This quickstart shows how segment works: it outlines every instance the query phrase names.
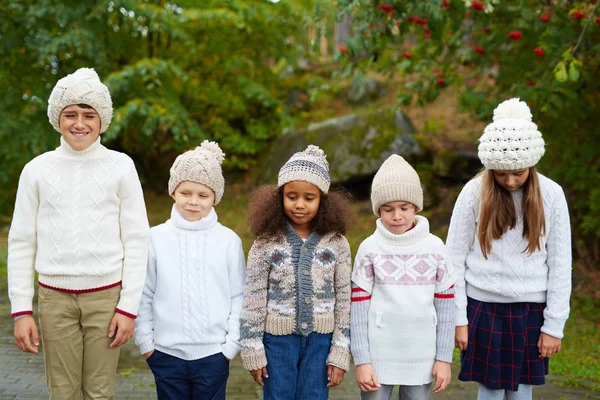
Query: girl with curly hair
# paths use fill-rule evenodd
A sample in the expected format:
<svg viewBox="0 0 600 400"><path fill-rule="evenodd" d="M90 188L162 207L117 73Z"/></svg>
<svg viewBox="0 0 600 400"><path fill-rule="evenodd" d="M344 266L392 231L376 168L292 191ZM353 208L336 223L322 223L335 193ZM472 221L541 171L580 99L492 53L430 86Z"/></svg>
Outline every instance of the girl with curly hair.
<svg viewBox="0 0 600 400"><path fill-rule="evenodd" d="M264 186L254 192L250 206L250 224L255 240L249 253L246 284L241 322L241 353L244 366L263 389L263 399L327 399L329 387L340 385L349 366L351 270L351 257L349 244L344 235L352 212L347 197L340 193L330 193L329 166L323 151L316 146L310 144L305 151L294 154L279 171L278 186Z"/></svg>

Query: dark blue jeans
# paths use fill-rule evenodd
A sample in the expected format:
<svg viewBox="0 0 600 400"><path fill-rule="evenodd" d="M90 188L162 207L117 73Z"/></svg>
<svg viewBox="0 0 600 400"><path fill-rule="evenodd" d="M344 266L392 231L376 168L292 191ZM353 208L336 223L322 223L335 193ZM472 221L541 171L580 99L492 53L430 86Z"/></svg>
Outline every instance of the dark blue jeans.
<svg viewBox="0 0 600 400"><path fill-rule="evenodd" d="M229 361L221 352L198 360L187 361L155 350L153 354L146 360L155 378L158 400L224 400L226 396L226 386L229 373Z"/></svg>
<svg viewBox="0 0 600 400"><path fill-rule="evenodd" d="M267 369L269 378L264 379L263 400L324 400L328 399L327 374L327 367L326 362L330 349L332 334L311 333L306 337L293 334L278 336L265 333L263 339L268 364Z"/></svg>

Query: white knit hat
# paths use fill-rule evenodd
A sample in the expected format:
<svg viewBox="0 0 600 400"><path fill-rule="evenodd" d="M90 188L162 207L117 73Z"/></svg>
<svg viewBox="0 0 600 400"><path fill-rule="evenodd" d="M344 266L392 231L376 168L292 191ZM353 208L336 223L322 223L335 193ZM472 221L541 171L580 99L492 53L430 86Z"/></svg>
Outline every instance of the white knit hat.
<svg viewBox="0 0 600 400"><path fill-rule="evenodd" d="M513 98L499 104L494 111L493 122L486 127L483 134L479 140L478 153L481 162L487 169L514 170L531 167L537 164L545 151L545 143L541 134L537 129L537 125L532 122L532 115L528 106L517 98Z"/></svg>
<svg viewBox="0 0 600 400"><path fill-rule="evenodd" d="M394 201L404 201L409 202L415 205L420 212L423 208L423 192L418 175L414 168L399 155L393 154L385 160L375 175L372 183L371 196L373 211L378 217L380 215L379 210L382 205Z"/></svg>
<svg viewBox="0 0 600 400"><path fill-rule="evenodd" d="M222 172L221 165L225 156L217 143L204 140L201 145L178 156L170 170L170 177L168 185L169 194L172 195L180 183L184 181L189 181L199 183L205 185L213 190L215 194L215 205L219 204L224 192L224 178Z"/></svg>
<svg viewBox="0 0 600 400"><path fill-rule="evenodd" d="M81 68L74 72L64 77L58 81L53 89L49 98L47 114L50 122L55 129L60 132L59 121L60 114L65 107L76 104L85 104L94 108L99 115L101 122L100 129L100 133L106 132L111 122L113 111L111 97L108 88L101 82L97 73L91 68Z"/></svg>
<svg viewBox="0 0 600 400"><path fill-rule="evenodd" d="M317 146L309 144L305 151L295 153L280 169L278 177L278 188L289 182L296 181L304 181L315 185L324 193L328 193L330 185L329 166L324 151Z"/></svg>

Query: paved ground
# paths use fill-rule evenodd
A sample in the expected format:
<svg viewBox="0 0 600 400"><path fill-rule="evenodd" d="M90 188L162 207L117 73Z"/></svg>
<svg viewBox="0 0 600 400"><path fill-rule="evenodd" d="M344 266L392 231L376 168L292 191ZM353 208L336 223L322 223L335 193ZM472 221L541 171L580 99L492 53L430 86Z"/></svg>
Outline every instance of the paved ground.
<svg viewBox="0 0 600 400"><path fill-rule="evenodd" d="M46 399L47 395L44 377L43 356L23 353L15 346L12 334L13 324L11 319L7 316L9 312L6 291L0 285L0 399ZM152 374L131 341L122 350L117 382L117 400L142 399L156 399ZM228 385L228 398L235 400L252 400L261 398L261 390L254 382L249 374L242 367L238 356L232 363ZM600 393L594 393L572 389L562 389L551 382L534 390L534 400L557 400L600 399ZM431 400L468 400L476 398L476 385L471 383L463 383L454 378L451 386L441 395L432 395ZM354 371L351 371L341 386L330 391L330 399L359 399L359 392L354 380Z"/></svg>

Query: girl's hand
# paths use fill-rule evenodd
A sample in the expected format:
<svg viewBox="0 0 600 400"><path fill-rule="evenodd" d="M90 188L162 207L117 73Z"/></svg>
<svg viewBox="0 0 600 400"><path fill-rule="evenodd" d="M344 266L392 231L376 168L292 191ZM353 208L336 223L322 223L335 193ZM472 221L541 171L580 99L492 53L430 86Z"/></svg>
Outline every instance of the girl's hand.
<svg viewBox="0 0 600 400"><path fill-rule="evenodd" d="M327 387L331 387L338 386L342 382L344 378L345 372L344 370L332 365L328 365L327 371L327 375L329 383L328 382Z"/></svg>
<svg viewBox="0 0 600 400"><path fill-rule="evenodd" d="M450 363L444 362L439 360L435 362L433 369L433 375L436 382L435 386L433 389L433 393L440 393L444 391L450 383L451 379L451 368Z"/></svg>
<svg viewBox="0 0 600 400"><path fill-rule="evenodd" d="M266 366L261 369L253 370L249 371L254 379L260 386L264 386L263 377L268 379L268 374Z"/></svg>
<svg viewBox="0 0 600 400"><path fill-rule="evenodd" d="M146 360L153 354L154 350L154 349L148 352L143 354L143 356L145 359Z"/></svg>
<svg viewBox="0 0 600 400"><path fill-rule="evenodd" d="M463 351L467 350L468 342L468 325L463 325L465 326L457 326L455 329L455 347L462 351Z"/></svg>
<svg viewBox="0 0 600 400"><path fill-rule="evenodd" d="M381 386L378 381L371 364L362 364L357 366L356 371L356 379L360 390L366 392L370 392L378 390Z"/></svg>
<svg viewBox="0 0 600 400"><path fill-rule="evenodd" d="M537 345L540 353L540 358L547 358L559 352L561 348L561 339L556 338L541 332Z"/></svg>

